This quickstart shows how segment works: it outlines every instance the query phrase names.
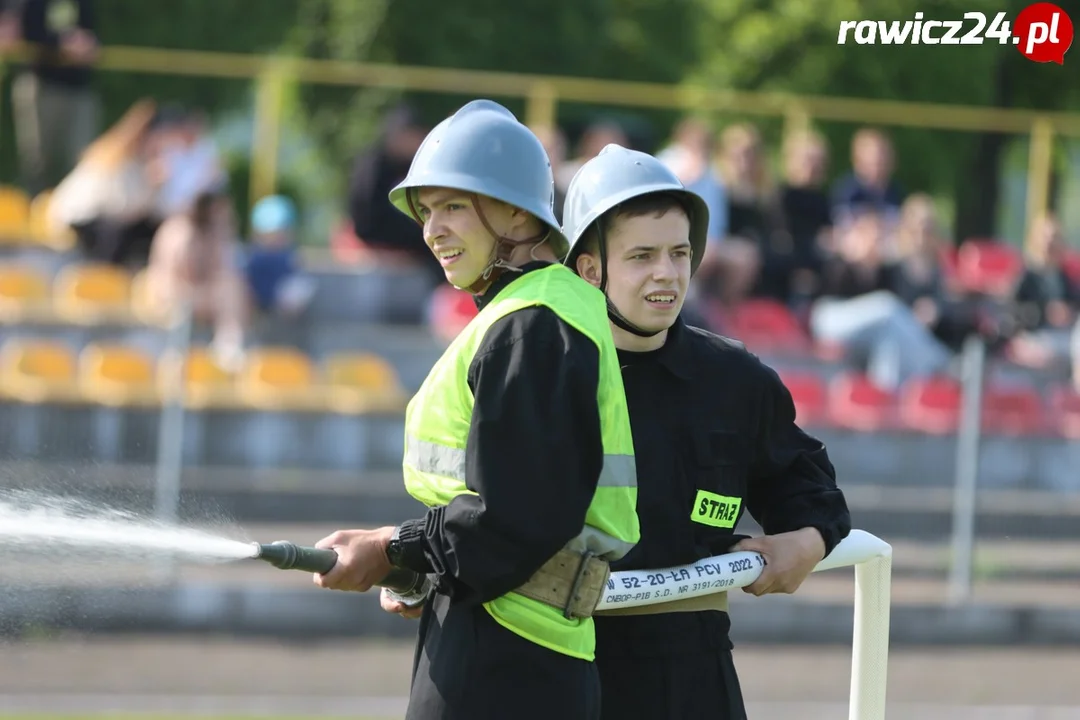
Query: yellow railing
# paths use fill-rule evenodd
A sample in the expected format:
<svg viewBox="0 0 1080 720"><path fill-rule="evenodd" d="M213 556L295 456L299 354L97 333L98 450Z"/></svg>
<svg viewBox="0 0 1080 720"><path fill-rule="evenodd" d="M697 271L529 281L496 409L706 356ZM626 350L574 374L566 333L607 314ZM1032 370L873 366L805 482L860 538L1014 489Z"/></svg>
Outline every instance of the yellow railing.
<svg viewBox="0 0 1080 720"><path fill-rule="evenodd" d="M553 125L559 101L615 106L727 112L784 118L786 132L816 120L974 132L997 132L1030 136L1027 205L1027 222L1047 208L1055 137L1080 137L1080 114L969 106L729 90L690 85L677 85L427 67L410 67L382 64L132 47L106 47L96 67L103 70L208 77L251 78L257 83L252 159L251 194L253 199L272 192L276 185L283 91L289 82L358 87L376 87L494 97L525 98L527 122L532 125ZM23 50L12 57L26 57Z"/></svg>

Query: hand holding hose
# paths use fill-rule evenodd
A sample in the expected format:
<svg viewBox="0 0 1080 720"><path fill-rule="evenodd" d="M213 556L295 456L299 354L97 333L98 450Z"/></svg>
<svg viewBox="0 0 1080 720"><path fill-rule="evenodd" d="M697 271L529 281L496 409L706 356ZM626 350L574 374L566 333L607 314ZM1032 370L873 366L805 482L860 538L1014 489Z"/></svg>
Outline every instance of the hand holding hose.
<svg viewBox="0 0 1080 720"><path fill-rule="evenodd" d="M423 609L423 603L416 603L410 604L402 600L400 595L384 587L380 593L380 605L383 610L389 613L399 615L406 619L417 619L422 615Z"/></svg>
<svg viewBox="0 0 1080 720"><path fill-rule="evenodd" d="M378 584L394 570L386 554L386 549L393 531L393 527L385 527L374 530L339 530L316 543L315 548L335 550L339 560L329 572L312 576L316 586L326 589L365 592Z"/></svg>
<svg viewBox="0 0 1080 720"><path fill-rule="evenodd" d="M825 543L817 528L809 527L790 532L744 539L731 548L732 552L749 551L761 553L768 564L755 582L743 588L744 592L757 596L776 593L790 594L796 591L825 556Z"/></svg>

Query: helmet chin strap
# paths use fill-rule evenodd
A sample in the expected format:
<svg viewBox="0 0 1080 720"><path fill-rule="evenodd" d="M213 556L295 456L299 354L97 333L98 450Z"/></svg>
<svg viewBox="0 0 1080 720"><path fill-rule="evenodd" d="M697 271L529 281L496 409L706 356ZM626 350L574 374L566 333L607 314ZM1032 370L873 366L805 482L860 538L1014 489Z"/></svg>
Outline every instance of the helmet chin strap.
<svg viewBox="0 0 1080 720"><path fill-rule="evenodd" d="M601 274L600 291L605 295L608 317L613 324L623 330L639 337L648 338L661 334L665 330L647 331L637 326L627 319L618 309L607 294L606 290L607 284L607 275L606 271L607 261L606 239L603 233L602 224L597 221L598 243L600 258Z"/></svg>
<svg viewBox="0 0 1080 720"><path fill-rule="evenodd" d="M472 192L471 197L474 209L480 222L495 240L489 262L479 277L471 285L464 289L475 295L481 294L506 272L522 272L521 268L510 264L510 259L518 246L530 244L539 245L548 239L551 229L546 227L539 235L519 240L506 237L495 231L483 212L478 195Z"/></svg>

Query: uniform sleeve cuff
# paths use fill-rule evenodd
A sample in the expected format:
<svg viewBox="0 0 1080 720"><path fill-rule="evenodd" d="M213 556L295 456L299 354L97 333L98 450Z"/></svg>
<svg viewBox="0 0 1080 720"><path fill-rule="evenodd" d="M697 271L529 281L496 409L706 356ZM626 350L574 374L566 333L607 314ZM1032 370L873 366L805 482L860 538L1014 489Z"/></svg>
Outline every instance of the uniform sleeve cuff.
<svg viewBox="0 0 1080 720"><path fill-rule="evenodd" d="M401 555L400 566L421 573L429 573L434 571L427 558L425 541L426 531L426 519L403 521L399 526L399 541L401 545Z"/></svg>
<svg viewBox="0 0 1080 720"><path fill-rule="evenodd" d="M814 525L813 527L818 530L824 542L825 548L825 557L828 557L836 546L848 533L842 529L835 526L825 525Z"/></svg>

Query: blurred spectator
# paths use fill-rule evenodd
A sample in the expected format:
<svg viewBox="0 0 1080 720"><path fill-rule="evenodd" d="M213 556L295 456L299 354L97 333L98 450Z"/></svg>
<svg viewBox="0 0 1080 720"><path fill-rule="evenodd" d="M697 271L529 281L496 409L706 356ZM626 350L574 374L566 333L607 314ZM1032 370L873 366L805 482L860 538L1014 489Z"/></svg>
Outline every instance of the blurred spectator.
<svg viewBox="0 0 1080 720"><path fill-rule="evenodd" d="M959 349L967 335L976 330L976 309L973 304L963 301L947 281L942 262L943 255L951 243L943 234L931 198L922 192L908 197L901 208L895 243L898 258L890 265L890 288L914 313L921 323L952 348Z"/></svg>
<svg viewBox="0 0 1080 720"><path fill-rule="evenodd" d="M554 178L556 187L565 194L573 177L583 164L597 155L607 144L617 144L629 148L629 138L623 129L615 122L605 122L592 123L585 129L577 145L577 155L572 159L561 164Z"/></svg>
<svg viewBox="0 0 1080 720"><path fill-rule="evenodd" d="M875 384L884 389L895 390L910 378L930 375L947 369L952 356L948 348L938 341L907 305L891 291L890 271L882 261L882 248L884 244L885 222L879 214L865 211L839 231L837 255L826 264L822 278L822 297L812 305L810 319L811 330L817 339L840 344L848 354L866 362L868 375Z"/></svg>
<svg viewBox="0 0 1080 720"><path fill-rule="evenodd" d="M203 113L169 105L158 116L155 122L155 136L156 150L155 169L161 180L159 203L161 215L166 217L189 210L196 197L226 182L227 178L216 144L208 132L206 119Z"/></svg>
<svg viewBox="0 0 1080 720"><path fill-rule="evenodd" d="M676 127L672 143L657 154L657 158L672 170L688 190L696 193L704 199L709 210L708 242L712 244L721 242L727 231L727 201L719 172L712 166L715 149L712 131L702 120L688 117Z"/></svg>
<svg viewBox="0 0 1080 720"><path fill-rule="evenodd" d="M863 128L856 132L852 141L851 152L853 171L837 181L833 191L834 220L838 222L863 209L871 210L880 214L890 223L894 221L903 200L903 193L893 178L894 167L894 153L891 141L883 132L875 129Z"/></svg>
<svg viewBox="0 0 1080 720"><path fill-rule="evenodd" d="M241 360L247 311L246 295L243 281L234 264L237 234L235 213L230 196L222 187L199 195L189 211L167 218L154 237L150 262L147 272L148 301L158 312L173 313L185 306L189 306L194 323L208 323L214 327L214 348L219 362L225 367L236 368Z"/></svg>
<svg viewBox="0 0 1080 720"><path fill-rule="evenodd" d="M542 143L549 157L553 173L557 176L566 160L566 141L564 135L558 127L543 126L532 128L534 133ZM565 198L565 190L556 183L554 190L554 212L557 219L562 223L562 211Z"/></svg>
<svg viewBox="0 0 1080 720"><path fill-rule="evenodd" d="M92 65L99 52L93 0L22 0L22 39L37 46L30 68L17 76L12 87L13 111L22 177L26 190L33 195L52 186L74 166L80 154L93 140L98 130L98 99L92 87Z"/></svg>
<svg viewBox="0 0 1080 720"><path fill-rule="evenodd" d="M787 231L791 237L792 249L787 286L787 301L794 306L800 306L817 293L820 287L820 274L825 253L831 249L832 215L830 202L824 188L827 165L827 150L824 138L815 131L797 132L786 139L784 150L784 181L779 188L779 199Z"/></svg>
<svg viewBox="0 0 1080 720"><path fill-rule="evenodd" d="M787 260L791 253L791 239L784 227L782 213L774 185L767 169L762 141L757 128L748 124L736 124L726 128L720 136L720 168L727 199L727 243L751 244L757 255L757 273L751 294L785 300ZM747 272L749 266L743 265L741 269Z"/></svg>
<svg viewBox="0 0 1080 720"><path fill-rule="evenodd" d="M313 280L300 272L295 242L296 212L294 204L287 197L276 195L260 199L253 208L251 215L252 241L247 253L245 268L247 281L256 308L262 312L294 317L303 312L310 302L316 289Z"/></svg>
<svg viewBox="0 0 1080 720"><path fill-rule="evenodd" d="M91 259L112 263L142 265L147 261L151 240L161 220L157 210L157 186L148 168L152 150L151 125L156 114L153 101L144 100L135 104L105 133L91 144L70 174L55 188L49 208L55 225L70 227L76 232L81 249Z"/></svg>
<svg viewBox="0 0 1080 720"><path fill-rule="evenodd" d="M22 38L22 24L20 11L22 0L0 0L0 51L7 52L12 50Z"/></svg>
<svg viewBox="0 0 1080 720"><path fill-rule="evenodd" d="M1026 245L1028 252L1027 267L1018 285L1014 298L1020 333L1013 341L1011 349L1015 359L1023 364L1035 367L1045 367L1067 359L1070 353L1070 334L1080 308L1080 288L1069 276L1063 266L1066 247L1059 221L1052 214L1046 214L1032 223L1031 234Z"/></svg>
<svg viewBox="0 0 1080 720"><path fill-rule="evenodd" d="M350 179L348 203L350 217L356 237L364 252L375 264L402 263L419 266L430 272L434 281L443 281L443 270L425 244L421 227L414 221L394 208L388 198L389 192L406 176L414 156L428 130L419 120L414 110L405 104L391 110L385 119L379 136L370 148L361 154L356 161Z"/></svg>

